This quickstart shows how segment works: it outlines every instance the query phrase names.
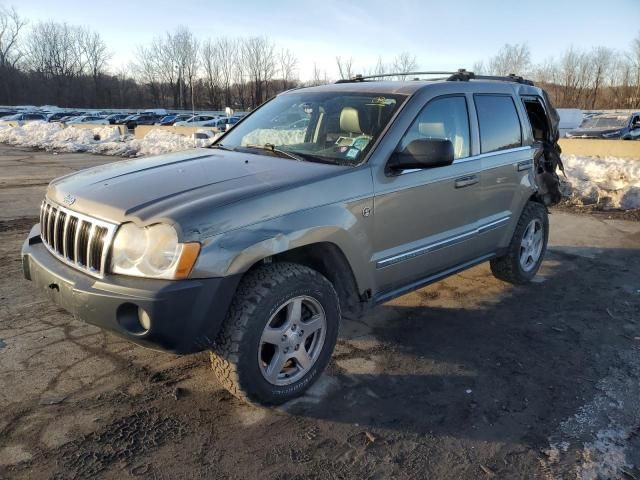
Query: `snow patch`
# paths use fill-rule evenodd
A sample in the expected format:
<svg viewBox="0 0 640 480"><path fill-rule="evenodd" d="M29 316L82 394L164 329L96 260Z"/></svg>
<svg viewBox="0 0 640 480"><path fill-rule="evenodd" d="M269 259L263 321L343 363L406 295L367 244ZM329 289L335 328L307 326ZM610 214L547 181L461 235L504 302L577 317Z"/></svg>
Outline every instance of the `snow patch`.
<svg viewBox="0 0 640 480"><path fill-rule="evenodd" d="M622 478L624 472L634 467L627 454L628 444L640 427L640 404L637 400L640 395L640 386L637 381L640 370L640 359L635 351L619 353L627 368L623 369L613 369L608 376L598 382L596 388L597 393L592 400L579 408L574 415L570 416L559 425L558 432L551 437L549 448L544 450L545 458L540 461L547 478L574 478L585 480L612 478Z"/></svg>
<svg viewBox="0 0 640 480"><path fill-rule="evenodd" d="M155 155L191 149L195 147L205 147L210 145L218 135L205 130L196 132L194 136L189 137L165 130L152 130L142 139L136 139L129 135L121 135L118 127L102 126L91 129L82 129L67 127L59 123L31 122L19 127L0 126L0 142L19 147L36 148L57 152L84 152L98 154L120 156L144 156Z"/></svg>
<svg viewBox="0 0 640 480"><path fill-rule="evenodd" d="M570 155L565 155L563 161L567 178L561 177L561 189L563 193L572 203L580 205L601 205L615 208L632 209L640 208L640 159L626 159L614 157L593 157Z"/></svg>

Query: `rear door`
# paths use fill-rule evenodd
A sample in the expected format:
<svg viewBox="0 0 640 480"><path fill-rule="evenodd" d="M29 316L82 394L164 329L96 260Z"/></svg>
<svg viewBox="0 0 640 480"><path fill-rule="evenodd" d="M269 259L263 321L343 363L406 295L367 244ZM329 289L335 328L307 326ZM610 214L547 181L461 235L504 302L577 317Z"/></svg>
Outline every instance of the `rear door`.
<svg viewBox="0 0 640 480"><path fill-rule="evenodd" d="M420 282L451 268L470 260L475 224L475 210L480 192L480 160L470 158L470 130L467 98L463 94L435 97L424 106L401 139L396 149L401 150L413 140L424 138L447 138L453 143L455 160L452 165L418 170L407 170L393 173L380 171L375 179L373 247L376 283L382 294L377 297L380 301L414 282Z"/></svg>
<svg viewBox="0 0 640 480"><path fill-rule="evenodd" d="M477 217L478 234L474 247L481 253L495 252L497 247L504 246L510 236L511 228L516 222L527 196L530 192L530 174L533 164L533 150L530 145L525 145L523 141L523 130L516 100L511 94L473 94L479 132L481 167L482 168L480 197L477 203Z"/></svg>

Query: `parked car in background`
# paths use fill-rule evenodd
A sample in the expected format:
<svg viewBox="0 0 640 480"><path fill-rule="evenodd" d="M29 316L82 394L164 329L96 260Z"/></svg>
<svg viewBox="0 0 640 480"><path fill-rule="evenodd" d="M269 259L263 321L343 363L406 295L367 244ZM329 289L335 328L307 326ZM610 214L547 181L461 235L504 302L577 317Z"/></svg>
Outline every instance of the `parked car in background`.
<svg viewBox="0 0 640 480"><path fill-rule="evenodd" d="M193 116L192 114L169 114L160 119L157 125L164 126L169 126L173 125L177 122L179 122L187 120Z"/></svg>
<svg viewBox="0 0 640 480"><path fill-rule="evenodd" d="M48 122L54 123L59 122L64 123L70 119L79 116L86 115L86 112L78 111L68 111L64 112L57 112L48 116Z"/></svg>
<svg viewBox="0 0 640 480"><path fill-rule="evenodd" d="M47 121L51 123L58 122L63 118L69 116L69 112L56 112L51 114L47 117Z"/></svg>
<svg viewBox="0 0 640 480"><path fill-rule="evenodd" d="M85 115L81 116L75 117L66 122L67 125L84 124L107 125L110 123L103 117L92 115Z"/></svg>
<svg viewBox="0 0 640 480"><path fill-rule="evenodd" d="M599 114L586 118L582 123L579 128L571 131L566 134L566 138L586 138L609 139L621 139L625 140L640 139L640 112L634 112L632 113L613 113Z"/></svg>
<svg viewBox="0 0 640 480"><path fill-rule="evenodd" d="M581 109L573 108L558 108L557 111L560 117L559 130L560 138L565 137L567 133L576 129L579 128L582 123L586 117L584 113Z"/></svg>
<svg viewBox="0 0 640 480"><path fill-rule="evenodd" d="M135 115L131 117L124 122L128 129L133 129L140 125L152 125L156 123L159 119L163 117L163 115L151 114L138 114L140 115Z"/></svg>
<svg viewBox="0 0 640 480"><path fill-rule="evenodd" d="M9 116L14 115L18 112L15 110L8 110L0 109L0 118L8 117Z"/></svg>
<svg viewBox="0 0 640 480"><path fill-rule="evenodd" d="M174 123L174 126L203 126L203 124L210 122L219 118L218 116L210 115L192 115L189 119L182 121Z"/></svg>
<svg viewBox="0 0 640 480"><path fill-rule="evenodd" d="M201 123L200 127L201 126L206 127L212 127L216 128L221 131L225 131L229 129L241 120L241 117L237 117L233 117L216 119L208 122Z"/></svg>
<svg viewBox="0 0 640 480"><path fill-rule="evenodd" d="M122 124L126 124L126 122L130 120L139 115L140 114L133 114L129 113L126 117L119 119L114 122L114 124L118 125Z"/></svg>
<svg viewBox="0 0 640 480"><path fill-rule="evenodd" d="M21 126L27 123L35 121L46 121L47 119L45 114L32 112L26 113L19 113L5 117L0 119L0 123L5 125L10 123L13 125Z"/></svg>
<svg viewBox="0 0 640 480"><path fill-rule="evenodd" d="M112 125L117 123L120 120L122 120L130 116L129 114L117 113L113 114L110 114L104 118L108 123Z"/></svg>

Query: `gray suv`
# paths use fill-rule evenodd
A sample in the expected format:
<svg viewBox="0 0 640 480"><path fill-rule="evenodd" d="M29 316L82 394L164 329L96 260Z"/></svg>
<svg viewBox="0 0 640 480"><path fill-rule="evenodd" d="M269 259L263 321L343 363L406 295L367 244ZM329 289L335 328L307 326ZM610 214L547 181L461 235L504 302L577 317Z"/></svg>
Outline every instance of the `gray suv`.
<svg viewBox="0 0 640 480"><path fill-rule="evenodd" d="M558 116L544 91L520 77L479 77L462 70L439 80L390 81L361 77L331 85L291 90L272 99L243 119L209 149L198 149L149 158L120 161L52 180L42 204L39 224L34 226L22 249L24 275L60 306L87 322L114 332L137 344L181 354L210 350L213 369L221 383L236 396L250 402L277 404L298 396L315 381L329 362L342 318L358 317L369 308L488 260L495 277L522 285L535 275L544 256L548 235L547 205L558 201ZM294 118L285 129L273 119Z"/></svg>

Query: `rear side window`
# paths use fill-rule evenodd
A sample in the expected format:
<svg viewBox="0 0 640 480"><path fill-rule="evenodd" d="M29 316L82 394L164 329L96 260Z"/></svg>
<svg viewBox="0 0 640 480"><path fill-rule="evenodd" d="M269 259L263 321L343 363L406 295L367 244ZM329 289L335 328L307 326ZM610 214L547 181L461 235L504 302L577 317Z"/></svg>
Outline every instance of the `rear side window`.
<svg viewBox="0 0 640 480"><path fill-rule="evenodd" d="M515 105L511 96L501 95L474 95L474 99L478 118L479 126L481 152L484 153L522 146L522 139L521 126Z"/></svg>
<svg viewBox="0 0 640 480"><path fill-rule="evenodd" d="M468 111L465 96L449 96L434 99L429 102L418 115L409 129L400 142L399 149L403 149L414 140L433 138L450 140L454 148L454 159L469 157L470 141Z"/></svg>

